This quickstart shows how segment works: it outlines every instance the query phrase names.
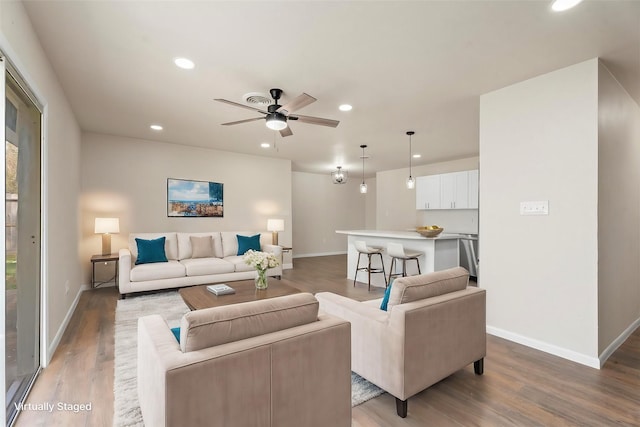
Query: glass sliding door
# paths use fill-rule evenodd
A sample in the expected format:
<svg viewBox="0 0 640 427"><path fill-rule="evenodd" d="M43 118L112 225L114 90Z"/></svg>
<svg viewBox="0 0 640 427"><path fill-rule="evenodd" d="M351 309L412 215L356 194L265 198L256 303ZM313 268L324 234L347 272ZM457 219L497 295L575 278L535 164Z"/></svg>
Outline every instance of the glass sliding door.
<svg viewBox="0 0 640 427"><path fill-rule="evenodd" d="M19 78L5 61L4 101L5 107L5 243L5 345L4 364L6 399L6 423L11 425L40 367L40 312L41 214L41 112L21 84Z"/></svg>

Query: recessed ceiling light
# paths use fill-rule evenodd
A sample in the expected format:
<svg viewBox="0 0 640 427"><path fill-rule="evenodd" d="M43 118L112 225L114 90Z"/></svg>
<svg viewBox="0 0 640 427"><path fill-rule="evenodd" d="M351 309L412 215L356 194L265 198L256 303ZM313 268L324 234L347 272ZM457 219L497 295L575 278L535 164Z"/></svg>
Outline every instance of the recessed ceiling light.
<svg viewBox="0 0 640 427"><path fill-rule="evenodd" d="M270 146L270 144L268 143L261 143L261 147L264 148L269 148Z"/></svg>
<svg viewBox="0 0 640 427"><path fill-rule="evenodd" d="M175 65L183 69L193 69L195 66L194 62L186 58L175 58L174 61Z"/></svg>
<svg viewBox="0 0 640 427"><path fill-rule="evenodd" d="M552 8L553 10L558 12L563 11L570 9L574 7L581 2L583 1L581 0L555 0L552 4Z"/></svg>
<svg viewBox="0 0 640 427"><path fill-rule="evenodd" d="M416 158L421 158L421 154L413 154L413 156L411 157Z"/></svg>
<svg viewBox="0 0 640 427"><path fill-rule="evenodd" d="M348 111L352 110L353 107L351 105L347 104L343 104L339 106L339 110L344 111Z"/></svg>
<svg viewBox="0 0 640 427"><path fill-rule="evenodd" d="M163 130L163 127L161 125L153 124L151 125L150 126L150 127L152 130L159 131Z"/></svg>

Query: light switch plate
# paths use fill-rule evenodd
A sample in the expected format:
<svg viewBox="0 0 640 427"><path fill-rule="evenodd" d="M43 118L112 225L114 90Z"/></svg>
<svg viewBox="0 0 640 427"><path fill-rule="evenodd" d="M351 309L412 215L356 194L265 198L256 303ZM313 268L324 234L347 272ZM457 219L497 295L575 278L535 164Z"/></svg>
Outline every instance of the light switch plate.
<svg viewBox="0 0 640 427"><path fill-rule="evenodd" d="M520 215L549 215L549 204L548 200L544 201L525 201L520 203Z"/></svg>

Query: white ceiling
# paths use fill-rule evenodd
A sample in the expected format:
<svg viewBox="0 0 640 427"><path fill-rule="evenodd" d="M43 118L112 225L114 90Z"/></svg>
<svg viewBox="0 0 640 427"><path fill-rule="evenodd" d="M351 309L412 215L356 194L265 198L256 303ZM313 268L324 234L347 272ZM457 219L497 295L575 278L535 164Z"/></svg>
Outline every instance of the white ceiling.
<svg viewBox="0 0 640 427"><path fill-rule="evenodd" d="M354 2L192 1L27 1L25 6L43 46L57 74L83 131L87 131L219 149L292 160L294 170L326 174L339 164L357 175L361 174L360 144L368 144L367 176L376 171L408 167L408 130L414 130L413 148L423 156L414 165L478 155L479 95L590 58L599 57L640 104L640 1L585 1L570 12L552 13L549 1L473 1ZM228 127L220 123L259 116L249 111L213 101L216 97L243 103L242 94L255 91L267 93L272 86L284 89L284 101L305 92L319 100L298 113L341 120L337 129L292 122L294 135L283 139L260 121ZM196 69L188 71L177 68L172 61L180 55L194 60ZM344 113L336 108L343 103L353 104L353 111ZM278 149L260 149L260 142L275 142ZM163 124L163 132L149 130L151 123Z"/></svg>

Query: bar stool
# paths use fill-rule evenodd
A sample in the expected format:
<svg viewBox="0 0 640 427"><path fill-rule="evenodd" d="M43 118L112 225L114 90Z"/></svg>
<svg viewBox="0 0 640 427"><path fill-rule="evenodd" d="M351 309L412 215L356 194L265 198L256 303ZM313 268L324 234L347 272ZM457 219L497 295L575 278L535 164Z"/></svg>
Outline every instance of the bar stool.
<svg viewBox="0 0 640 427"><path fill-rule="evenodd" d="M364 241L355 241L354 243L355 247L358 252L358 257L355 274L354 275L354 288L356 283L356 278L359 271L367 271L368 275L368 289L370 292L371 280L371 273L382 273L386 284L386 273L384 269L384 262L382 256L382 252L383 248L375 247L368 247ZM382 268L371 268L371 260L372 256L378 254L380 257ZM360 258L362 254L366 254L368 258L368 262L366 267L360 267Z"/></svg>
<svg viewBox="0 0 640 427"><path fill-rule="evenodd" d="M392 258L390 269L389 280L389 285L392 277L399 276L406 277L406 262L409 260L415 260L417 264L418 274L421 274L420 266L418 257L424 254L421 252L406 252L402 244L396 243L387 243L387 251L388 255ZM395 263L397 259L402 260L402 273L393 273L394 269Z"/></svg>

